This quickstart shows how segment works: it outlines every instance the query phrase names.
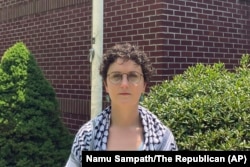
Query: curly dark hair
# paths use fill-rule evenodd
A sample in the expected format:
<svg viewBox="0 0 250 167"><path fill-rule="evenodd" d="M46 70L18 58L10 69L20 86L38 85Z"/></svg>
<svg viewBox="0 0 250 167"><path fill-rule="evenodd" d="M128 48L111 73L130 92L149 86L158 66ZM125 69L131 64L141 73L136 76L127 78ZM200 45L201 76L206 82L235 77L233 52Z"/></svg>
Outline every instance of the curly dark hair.
<svg viewBox="0 0 250 167"><path fill-rule="evenodd" d="M149 59L145 53L141 50L140 50L138 46L129 44L130 43L127 43L123 44L117 44L109 49L104 53L103 59L99 70L100 74L106 83L107 73L109 68L111 64L115 62L118 58L122 58L125 61L132 60L136 62L137 64L141 66L144 79L145 82L149 82L153 72L153 69Z"/></svg>

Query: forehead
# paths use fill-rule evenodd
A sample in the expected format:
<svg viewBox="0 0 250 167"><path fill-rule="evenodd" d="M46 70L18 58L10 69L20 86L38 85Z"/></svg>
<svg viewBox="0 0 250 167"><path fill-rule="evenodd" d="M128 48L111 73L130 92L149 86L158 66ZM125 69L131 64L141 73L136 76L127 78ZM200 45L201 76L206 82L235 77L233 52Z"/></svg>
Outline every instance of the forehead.
<svg viewBox="0 0 250 167"><path fill-rule="evenodd" d="M141 66L139 65L134 61L130 59L129 60L125 60L121 58L118 58L115 62L111 64L108 71L110 72L117 71L125 72L132 71L136 71L141 72L142 70L141 71Z"/></svg>

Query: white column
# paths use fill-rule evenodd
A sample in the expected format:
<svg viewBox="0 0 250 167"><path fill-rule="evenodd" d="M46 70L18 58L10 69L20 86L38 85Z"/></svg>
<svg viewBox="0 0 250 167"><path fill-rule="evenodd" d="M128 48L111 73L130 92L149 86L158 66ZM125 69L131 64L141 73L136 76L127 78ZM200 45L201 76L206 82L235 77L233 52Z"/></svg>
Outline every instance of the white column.
<svg viewBox="0 0 250 167"><path fill-rule="evenodd" d="M104 16L103 9L103 0L92 0L92 40L92 47L90 52L91 56L90 55L91 69L91 119L93 118L102 111L102 105L103 85L102 78L99 73L99 67L102 60L103 52L103 14Z"/></svg>

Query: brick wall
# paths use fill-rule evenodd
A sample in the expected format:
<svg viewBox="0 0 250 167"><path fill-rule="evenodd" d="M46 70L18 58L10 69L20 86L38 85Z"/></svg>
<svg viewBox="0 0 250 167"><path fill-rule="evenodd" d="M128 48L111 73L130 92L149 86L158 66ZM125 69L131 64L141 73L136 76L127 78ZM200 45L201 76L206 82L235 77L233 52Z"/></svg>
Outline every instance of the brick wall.
<svg viewBox="0 0 250 167"><path fill-rule="evenodd" d="M19 5L27 3L28 0L0 0L0 6L1 8L14 6L15 5Z"/></svg>
<svg viewBox="0 0 250 167"><path fill-rule="evenodd" d="M59 102L63 120L70 130L73 132L82 124L90 118L89 100L90 102L90 65L88 55L89 55L91 32L91 1L85 0L78 1L68 0L53 0L54 4L51 4L51 0L36 0L29 3L19 4L14 4L10 7L12 11L16 11L16 13L10 13L7 7L1 9L0 36L0 55L3 55L5 50L17 41L23 41L35 56L38 63L47 79L51 82L56 92ZM31 9L30 5L35 7ZM8 15L8 21L6 18Z"/></svg>
<svg viewBox="0 0 250 167"><path fill-rule="evenodd" d="M181 73L189 67L199 62L209 64L223 61L228 69L232 69L239 64L242 53L250 53L250 7L249 0L167 0L104 0L104 49L111 46L116 43L125 42L131 42L140 45L147 53L150 57L156 70L156 74L152 79L150 86ZM25 43L35 56L46 77L52 84L56 91L59 102L63 120L70 130L74 133L85 122L90 119L90 65L88 57L91 43L91 10L92 8L90 0L30 0L25 3L20 4L13 0L6 4L0 3L0 55L15 42L21 40Z"/></svg>

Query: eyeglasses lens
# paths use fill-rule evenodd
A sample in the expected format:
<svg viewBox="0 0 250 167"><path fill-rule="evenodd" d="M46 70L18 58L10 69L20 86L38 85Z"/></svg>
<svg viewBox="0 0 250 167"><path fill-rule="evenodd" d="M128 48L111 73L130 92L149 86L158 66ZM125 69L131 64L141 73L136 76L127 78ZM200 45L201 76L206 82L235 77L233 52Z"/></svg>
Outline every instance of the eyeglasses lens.
<svg viewBox="0 0 250 167"><path fill-rule="evenodd" d="M127 74L125 73L123 74L123 73L111 73L109 76L110 81L115 84L117 84L121 82L124 74L128 77L127 78L127 79L129 83L133 83L134 84L139 82L141 77L141 74L140 74L136 72L132 72L128 73Z"/></svg>

